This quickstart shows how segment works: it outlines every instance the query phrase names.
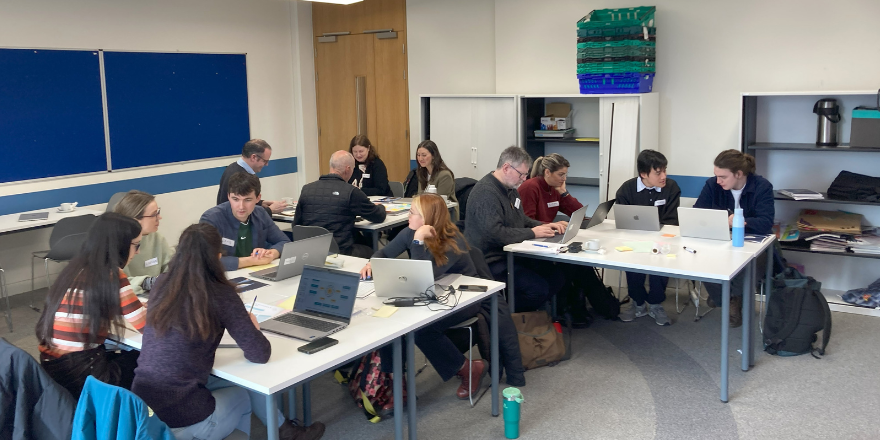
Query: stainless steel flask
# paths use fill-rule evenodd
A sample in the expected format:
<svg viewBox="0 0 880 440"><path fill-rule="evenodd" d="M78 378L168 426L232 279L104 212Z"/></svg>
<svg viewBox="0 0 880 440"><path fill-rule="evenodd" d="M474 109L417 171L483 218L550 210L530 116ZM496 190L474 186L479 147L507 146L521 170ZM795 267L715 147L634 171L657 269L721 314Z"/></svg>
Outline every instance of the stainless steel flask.
<svg viewBox="0 0 880 440"><path fill-rule="evenodd" d="M841 120L840 113L840 109L836 99L830 98L826 98L816 102L813 109L813 113L817 114L818 118L817 125L817 135L816 146L835 147L839 145L839 124Z"/></svg>

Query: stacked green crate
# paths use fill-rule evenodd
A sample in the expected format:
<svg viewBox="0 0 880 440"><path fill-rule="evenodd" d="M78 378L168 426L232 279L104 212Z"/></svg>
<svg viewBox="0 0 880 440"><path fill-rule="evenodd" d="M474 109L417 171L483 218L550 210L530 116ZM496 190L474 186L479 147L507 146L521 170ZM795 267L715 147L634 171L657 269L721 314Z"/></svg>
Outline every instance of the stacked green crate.
<svg viewBox="0 0 880 440"><path fill-rule="evenodd" d="M651 90L655 68L656 29L654 25L654 15L656 8L652 6L631 8L595 10L578 22L577 69L581 93L643 93Z"/></svg>

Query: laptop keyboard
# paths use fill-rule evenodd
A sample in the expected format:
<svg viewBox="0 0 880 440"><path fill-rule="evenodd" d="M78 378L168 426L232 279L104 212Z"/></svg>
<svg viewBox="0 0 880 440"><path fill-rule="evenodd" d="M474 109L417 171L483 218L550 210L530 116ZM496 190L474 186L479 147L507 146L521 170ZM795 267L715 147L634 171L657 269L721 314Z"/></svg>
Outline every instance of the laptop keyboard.
<svg viewBox="0 0 880 440"><path fill-rule="evenodd" d="M336 329L341 324L321 320L308 317L291 313L287 313L278 317L274 318L275 321L298 326L318 331L327 332Z"/></svg>

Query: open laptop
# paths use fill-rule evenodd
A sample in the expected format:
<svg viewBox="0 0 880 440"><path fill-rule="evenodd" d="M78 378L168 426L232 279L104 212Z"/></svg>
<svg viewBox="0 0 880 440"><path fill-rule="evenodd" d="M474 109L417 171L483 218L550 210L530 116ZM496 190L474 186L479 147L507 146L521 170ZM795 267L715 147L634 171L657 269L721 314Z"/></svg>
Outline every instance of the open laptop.
<svg viewBox="0 0 880 440"><path fill-rule="evenodd" d="M257 278L272 281L278 281L300 275L303 271L303 267L307 264L317 266L323 266L329 251L333 235L328 233L318 236L286 243L283 248L278 266L250 273L249 275Z"/></svg>
<svg viewBox="0 0 880 440"><path fill-rule="evenodd" d="M595 211L593 215L586 224L581 226L581 229L588 229L598 225L604 222L616 200L617 199L612 199L607 201L600 204Z"/></svg>
<svg viewBox="0 0 880 440"><path fill-rule="evenodd" d="M433 262L426 260L411 260L391 258L372 258L370 262L376 294L379 297L423 297L427 290L434 285Z"/></svg>
<svg viewBox="0 0 880 440"><path fill-rule="evenodd" d="M657 207L653 206L629 205L618 205L614 205L614 210L615 224L617 229L639 230L650 231L659 231L661 227L659 220L659 211Z"/></svg>
<svg viewBox="0 0 880 440"><path fill-rule="evenodd" d="M728 219L728 212L724 210L689 208L678 207L678 214L681 236L686 237L730 241L731 237Z"/></svg>
<svg viewBox="0 0 880 440"><path fill-rule="evenodd" d="M360 273L307 265L303 269L293 310L260 324L261 330L309 341L333 334L347 327L350 322L360 278Z"/></svg>
<svg viewBox="0 0 880 440"><path fill-rule="evenodd" d="M552 243L560 243L562 244L567 243L573 239L577 234L583 221L588 206L587 204L573 213L572 214L569 222L564 234L557 234L553 237L536 239L531 241L533 241Z"/></svg>

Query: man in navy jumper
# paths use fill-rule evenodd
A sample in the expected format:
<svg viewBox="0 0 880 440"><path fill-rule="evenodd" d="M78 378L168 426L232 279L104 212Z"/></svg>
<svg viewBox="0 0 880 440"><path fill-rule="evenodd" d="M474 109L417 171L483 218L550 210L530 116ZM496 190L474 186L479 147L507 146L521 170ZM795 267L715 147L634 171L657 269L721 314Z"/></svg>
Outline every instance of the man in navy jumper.
<svg viewBox="0 0 880 440"><path fill-rule="evenodd" d="M676 182L667 178L666 170L668 161L663 154L653 150L643 150L637 158L637 169L639 176L624 182L618 190L616 196L616 204L626 205L657 206L660 224L678 225L677 209L680 204L681 191ZM662 305L666 298L665 292L669 277L651 275L649 279L649 288L647 292L644 286L647 274L625 272L629 295L632 300L629 305L622 309L619 318L625 323L646 315L653 317L658 325L664 326L672 324Z"/></svg>
<svg viewBox="0 0 880 440"><path fill-rule="evenodd" d="M202 215L200 221L211 224L218 229L222 238L223 255L220 260L227 271L235 270L246 267L267 264L279 257L284 244L291 240L279 229L265 209L255 209L260 199L261 186L256 176L242 172L234 174L229 180L228 189L228 201L211 208Z"/></svg>

